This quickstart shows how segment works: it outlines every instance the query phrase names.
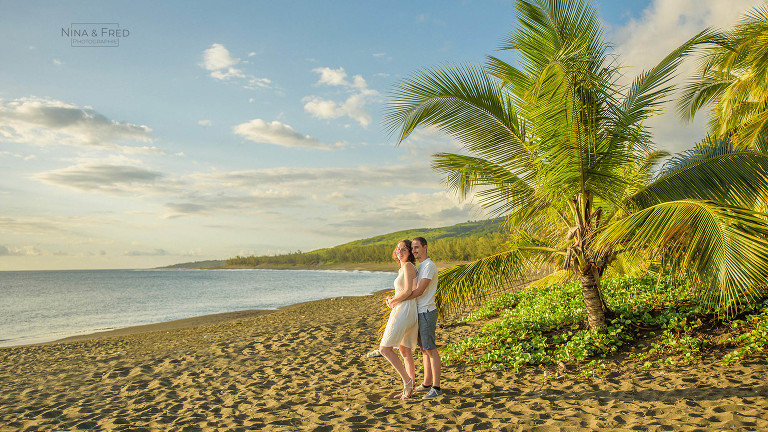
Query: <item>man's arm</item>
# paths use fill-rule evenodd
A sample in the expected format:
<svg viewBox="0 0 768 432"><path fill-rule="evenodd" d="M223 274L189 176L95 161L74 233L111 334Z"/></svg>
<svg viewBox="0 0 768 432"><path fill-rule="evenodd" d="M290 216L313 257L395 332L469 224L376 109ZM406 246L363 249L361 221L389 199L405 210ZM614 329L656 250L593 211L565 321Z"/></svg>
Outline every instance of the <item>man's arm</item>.
<svg viewBox="0 0 768 432"><path fill-rule="evenodd" d="M431 280L432 279L421 279L416 287L412 289L411 294L407 297L400 300L403 301L417 298L421 296L427 288ZM390 296L385 299L387 305L391 308L397 303L393 304L391 302L394 298L394 296Z"/></svg>
<svg viewBox="0 0 768 432"><path fill-rule="evenodd" d="M424 278L419 281L419 282L417 286L412 290L411 295L406 299L414 299L419 297L422 295L429 285L431 281L431 279Z"/></svg>

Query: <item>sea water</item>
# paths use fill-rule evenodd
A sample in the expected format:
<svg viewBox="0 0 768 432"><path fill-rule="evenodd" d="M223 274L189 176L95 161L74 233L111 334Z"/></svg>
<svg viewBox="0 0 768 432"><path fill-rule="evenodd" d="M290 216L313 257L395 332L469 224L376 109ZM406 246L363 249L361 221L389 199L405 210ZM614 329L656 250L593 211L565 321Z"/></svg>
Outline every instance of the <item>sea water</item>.
<svg viewBox="0 0 768 432"><path fill-rule="evenodd" d="M273 309L292 304L334 297L364 295L392 287L395 275L383 272L248 269L250 270L94 270L72 271L22 271L0 272L0 347L52 341L67 337L126 327L167 321L211 314L257 309Z"/></svg>

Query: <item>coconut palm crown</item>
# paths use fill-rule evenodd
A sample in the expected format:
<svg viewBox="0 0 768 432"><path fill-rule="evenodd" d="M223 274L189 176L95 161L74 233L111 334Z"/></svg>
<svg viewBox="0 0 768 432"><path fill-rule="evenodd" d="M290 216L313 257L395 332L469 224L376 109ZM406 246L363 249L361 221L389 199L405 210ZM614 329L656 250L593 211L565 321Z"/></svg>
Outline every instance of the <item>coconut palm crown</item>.
<svg viewBox="0 0 768 432"><path fill-rule="evenodd" d="M705 107L710 105L709 124L712 133L719 137L728 136L740 145L755 147L768 153L768 4L750 10L732 30L714 33L708 44L702 46L702 54L697 76L685 87L677 109L685 121L691 121L696 113Z"/></svg>
<svg viewBox="0 0 768 432"><path fill-rule="evenodd" d="M656 150L642 121L658 113L673 88L670 81L678 64L693 47L710 39L708 31L696 35L627 86L623 84L594 8L587 0L517 0L517 28L500 47L517 53L517 66L491 56L485 65L450 65L424 70L397 84L389 101L386 122L401 143L419 126L436 127L459 141L465 152L434 154L433 167L444 174L447 186L464 198L473 194L490 213L506 215L510 229L509 247L496 255L441 271L437 303L443 313L491 294L511 282L543 267L553 270L544 280L579 277L590 328L604 327L606 308L599 281L609 267L641 265L676 250L674 264L700 282L703 298L728 310L761 294L768 272L768 223L750 205L768 192L768 159L766 155L719 140L704 140L695 150L671 159L657 175L652 168L668 154Z"/></svg>

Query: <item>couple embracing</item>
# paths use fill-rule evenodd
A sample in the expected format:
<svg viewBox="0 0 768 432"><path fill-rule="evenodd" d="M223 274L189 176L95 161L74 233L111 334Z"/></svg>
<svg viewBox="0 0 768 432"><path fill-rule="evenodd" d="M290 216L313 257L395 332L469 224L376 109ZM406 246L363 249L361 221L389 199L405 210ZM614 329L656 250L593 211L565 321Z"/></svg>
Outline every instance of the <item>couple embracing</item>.
<svg viewBox="0 0 768 432"><path fill-rule="evenodd" d="M395 295L386 298L386 304L391 310L380 345L380 352L393 366L403 381L403 390L400 399L407 399L415 392L427 392L423 399L433 399L443 394L440 387L440 356L437 348L435 335L438 313L434 300L438 282L437 268L427 254L427 241L422 237L417 237L412 240L400 240L392 256L401 264L395 283ZM423 353L424 375L423 383L415 388L415 368L413 352L417 344ZM403 362L394 350L395 346L399 349ZM418 269L414 266L417 259L419 262Z"/></svg>

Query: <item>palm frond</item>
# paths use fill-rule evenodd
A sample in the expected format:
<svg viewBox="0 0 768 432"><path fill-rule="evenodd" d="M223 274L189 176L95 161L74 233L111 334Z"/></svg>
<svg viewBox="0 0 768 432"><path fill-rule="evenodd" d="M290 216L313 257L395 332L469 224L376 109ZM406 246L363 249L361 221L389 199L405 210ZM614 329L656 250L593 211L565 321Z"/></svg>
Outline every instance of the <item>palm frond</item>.
<svg viewBox="0 0 768 432"><path fill-rule="evenodd" d="M709 126L712 132L718 136L729 136L740 145L755 147L767 138L768 108L768 84L765 79L768 74L768 6L764 5L753 9L730 31L719 33L710 42L703 52L697 75L692 83L687 85L678 103L678 112L684 120L691 120L696 113L706 106L711 106L709 118Z"/></svg>
<svg viewBox="0 0 768 432"><path fill-rule="evenodd" d="M563 284L570 281L575 279L577 276L573 271L569 270L558 270L547 275L528 284L528 287L535 288L543 288L550 285L556 285Z"/></svg>
<svg viewBox="0 0 768 432"><path fill-rule="evenodd" d="M511 287L524 281L527 276L538 269L542 262L551 259L553 255L563 254L560 250L549 247L529 237L522 239L508 250L473 262L452 267L440 272L438 278L439 282L435 300L441 315L447 314L486 299L503 292Z"/></svg>
<svg viewBox="0 0 768 432"><path fill-rule="evenodd" d="M511 286L517 281L521 279L523 275L521 257L517 250L493 255L473 262L452 267L441 271L438 276L439 282L435 298L436 304L441 316L445 315L488 298L504 291L505 287Z"/></svg>
<svg viewBox="0 0 768 432"><path fill-rule="evenodd" d="M412 77L399 83L388 106L385 121L391 132L399 129L398 144L404 140L419 126L434 126L458 139L468 150L497 163L511 163L527 159L528 151L526 144L525 128L511 104L507 103L499 84L481 68L471 65L458 66L447 66L419 72Z"/></svg>
<svg viewBox="0 0 768 432"><path fill-rule="evenodd" d="M730 205L754 208L756 202L768 193L768 154L751 149L735 146L729 139L708 137L695 147L670 159L662 166L657 179L627 199L626 203L629 207L637 209L645 208L662 202L686 199L712 200Z"/></svg>
<svg viewBox="0 0 768 432"><path fill-rule="evenodd" d="M627 275L635 277L640 277L649 273L649 270L654 263L653 260L645 259L632 259L628 254L620 253L619 252L613 261L606 271L605 275L620 276Z"/></svg>
<svg viewBox="0 0 768 432"><path fill-rule="evenodd" d="M664 59L651 69L642 73L633 83L622 107L623 116L618 124L633 125L659 112L661 106L674 88L670 81L678 67L685 58L696 46L706 43L711 42L716 35L713 31L707 29L689 39L667 55Z"/></svg>
<svg viewBox="0 0 768 432"><path fill-rule="evenodd" d="M651 256L672 248L680 249L680 267L695 281L699 282L702 289L700 294L704 302L720 309L723 314L732 314L746 301L753 300L766 292L768 277L768 223L756 212L705 201L683 200L659 204L612 223L596 236L595 246L599 248L623 249L627 252Z"/></svg>
<svg viewBox="0 0 768 432"><path fill-rule="evenodd" d="M525 93L532 87L533 83L530 75L523 72L500 59L494 56L488 56L485 67L490 75L498 79L502 86L511 90L507 93L514 97ZM513 101L517 104L521 103L521 99L517 98Z"/></svg>
<svg viewBox="0 0 768 432"><path fill-rule="evenodd" d="M503 166L482 158L450 153L439 153L433 156L433 168L445 174L444 180L451 190L458 193L461 198L465 198L478 187L490 187L498 198L486 206L491 207L503 202L511 202L514 208L529 201L534 189L515 173L508 170Z"/></svg>
<svg viewBox="0 0 768 432"><path fill-rule="evenodd" d="M718 100L728 87L734 82L731 76L725 76L721 73L712 72L691 81L683 87L676 109L681 120L688 123L692 122L696 113L711 103Z"/></svg>
<svg viewBox="0 0 768 432"><path fill-rule="evenodd" d="M733 131L732 139L740 144L755 148L761 151L765 152L765 146L761 145L768 137L768 99L757 103L753 103L754 107L747 112L734 115L732 118L741 119L746 119L739 123L733 121L725 125L725 131Z"/></svg>
<svg viewBox="0 0 768 432"><path fill-rule="evenodd" d="M668 158L671 154L669 152L662 150L656 150L646 154L636 162L639 162L636 168L637 176L638 178L642 179L644 184L648 184L653 178L653 169L660 165L664 159Z"/></svg>

